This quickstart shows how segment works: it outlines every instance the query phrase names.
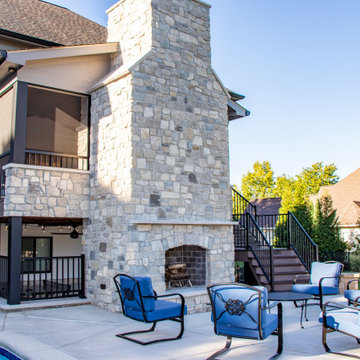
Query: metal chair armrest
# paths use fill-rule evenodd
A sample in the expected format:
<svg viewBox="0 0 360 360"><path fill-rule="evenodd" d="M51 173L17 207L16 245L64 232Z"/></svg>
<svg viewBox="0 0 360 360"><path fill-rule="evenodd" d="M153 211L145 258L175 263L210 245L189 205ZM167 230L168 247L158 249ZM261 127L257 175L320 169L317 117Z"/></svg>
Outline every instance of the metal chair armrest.
<svg viewBox="0 0 360 360"><path fill-rule="evenodd" d="M279 304L281 302L277 301L276 302L272 302L272 303L265 307L261 307L261 310L268 310L273 308Z"/></svg>
<svg viewBox="0 0 360 360"><path fill-rule="evenodd" d="M354 282L359 282L360 279L351 279L347 284L347 290L352 290L350 288L350 284Z"/></svg>
<svg viewBox="0 0 360 360"><path fill-rule="evenodd" d="M322 283L324 279L335 279L340 278L340 275L336 276L333 276L329 277L331 276L327 277L322 277L319 282L319 286L321 287L323 286Z"/></svg>
<svg viewBox="0 0 360 360"><path fill-rule="evenodd" d="M337 309L346 309L344 308L350 309L355 311L359 311L359 309L353 306L351 306L341 303L333 301L329 301L325 303L323 307L323 316L327 314L326 313L327 307L330 307L331 305L332 309L330 310Z"/></svg>
<svg viewBox="0 0 360 360"><path fill-rule="evenodd" d="M155 298L155 300L159 298L164 298L168 297L179 296L182 304L183 305L185 304L185 300L183 295L179 293L172 293L168 294L158 295L154 296Z"/></svg>

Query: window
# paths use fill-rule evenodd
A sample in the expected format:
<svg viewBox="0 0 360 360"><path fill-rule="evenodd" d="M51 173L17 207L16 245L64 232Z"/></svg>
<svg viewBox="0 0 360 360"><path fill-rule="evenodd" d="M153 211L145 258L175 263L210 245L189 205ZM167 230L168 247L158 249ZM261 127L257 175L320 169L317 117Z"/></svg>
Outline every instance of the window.
<svg viewBox="0 0 360 360"><path fill-rule="evenodd" d="M22 252L21 254L22 258L31 258L34 260L23 261L22 266L22 273L35 272L51 272L51 260L48 259L40 261L33 258L37 258L52 257L52 237L22 237Z"/></svg>

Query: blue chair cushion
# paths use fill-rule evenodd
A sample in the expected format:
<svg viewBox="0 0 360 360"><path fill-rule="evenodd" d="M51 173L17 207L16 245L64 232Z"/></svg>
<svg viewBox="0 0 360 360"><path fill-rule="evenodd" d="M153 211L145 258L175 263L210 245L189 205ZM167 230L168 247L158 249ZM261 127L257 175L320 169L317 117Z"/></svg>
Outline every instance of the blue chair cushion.
<svg viewBox="0 0 360 360"><path fill-rule="evenodd" d="M344 293L344 297L349 300L354 301L355 301L356 298L360 297L360 290L345 290Z"/></svg>
<svg viewBox="0 0 360 360"><path fill-rule="evenodd" d="M141 302L140 297L139 290L134 280L126 276L120 276L120 289L122 298L124 302L125 313L128 314L128 311L134 310L137 311L141 311ZM140 290L142 297L144 308L146 312L154 310L154 293L150 277L135 277L139 284Z"/></svg>
<svg viewBox="0 0 360 360"><path fill-rule="evenodd" d="M340 263L329 263L313 262L311 266L311 272L310 283L314 285L319 285L319 281L324 277L339 277L342 268ZM328 279L324 279L321 286L328 286L332 287L334 286L339 287L339 278L332 278Z"/></svg>
<svg viewBox="0 0 360 360"><path fill-rule="evenodd" d="M163 300L155 300L154 307L153 311L146 312L147 321L151 322L156 321L163 320L175 317L179 317L181 314L181 304L169 301ZM142 312L134 308L127 311L127 315L133 318L141 321L145 320ZM186 304L184 310L184 316L187 312Z"/></svg>
<svg viewBox="0 0 360 360"><path fill-rule="evenodd" d="M217 323L217 327L216 332L219 336L219 334L227 336L240 337L247 337L251 338L260 339L259 330L252 329L234 326L234 324L221 324ZM272 334L276 330L278 326L278 314L270 314L268 313L264 320L262 317L262 337L265 338Z"/></svg>
<svg viewBox="0 0 360 360"><path fill-rule="evenodd" d="M319 295L319 285L307 284L293 284L292 286L292 290L293 292L309 294L315 295ZM337 288L339 287L331 286L322 286L323 294L326 295L334 295L338 294L339 289Z"/></svg>
<svg viewBox="0 0 360 360"><path fill-rule="evenodd" d="M359 313L358 311L345 308L346 309L339 309L327 311L326 318L326 322L328 326L336 330L344 332L356 337L360 339L360 327L358 323ZM322 315L320 312L319 321L321 323L323 322Z"/></svg>

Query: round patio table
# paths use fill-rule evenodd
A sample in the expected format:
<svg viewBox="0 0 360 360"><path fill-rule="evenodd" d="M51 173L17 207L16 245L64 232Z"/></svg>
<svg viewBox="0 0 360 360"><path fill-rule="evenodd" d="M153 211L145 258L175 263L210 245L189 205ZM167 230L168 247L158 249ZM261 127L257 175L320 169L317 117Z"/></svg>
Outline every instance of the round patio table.
<svg viewBox="0 0 360 360"><path fill-rule="evenodd" d="M293 292L269 292L268 297L268 301L293 301L295 306L296 307L300 307L301 309L300 322L301 328L304 328L302 323L304 312L304 307L305 309L305 317L306 321L308 321L307 316L307 304L308 300L314 299L314 296L310 294L299 293Z"/></svg>

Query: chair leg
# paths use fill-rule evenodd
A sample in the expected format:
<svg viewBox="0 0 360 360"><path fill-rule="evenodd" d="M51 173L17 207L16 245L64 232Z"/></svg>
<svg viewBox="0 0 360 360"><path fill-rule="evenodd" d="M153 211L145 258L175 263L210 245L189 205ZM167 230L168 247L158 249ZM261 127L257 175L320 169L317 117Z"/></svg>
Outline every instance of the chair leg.
<svg viewBox="0 0 360 360"><path fill-rule="evenodd" d="M331 350L328 345L326 339L326 334L329 332L335 331L333 330L328 331L326 327L327 326L323 324L322 329L322 341L325 351L329 353L339 355L355 358L360 359L360 356L357 356L352 354L336 352Z"/></svg>
<svg viewBox="0 0 360 360"><path fill-rule="evenodd" d="M142 345L147 345L159 342L169 341L173 340L177 340L181 338L183 334L184 330L184 317L179 318L181 319L172 318L174 319L166 319L168 320L177 321L175 322L180 322L180 330L177 336L175 337L158 339L147 341L142 341L129 336L128 335L138 334L151 332L154 331L156 326L157 322L154 322L151 328L146 330L137 331L129 332L118 334L116 336L136 343Z"/></svg>
<svg viewBox="0 0 360 360"><path fill-rule="evenodd" d="M228 336L227 339L226 344L224 348L216 352L208 358L206 359L209 360L217 360L216 358L217 356L222 354L228 351L229 351L231 345L232 339L232 337Z"/></svg>

